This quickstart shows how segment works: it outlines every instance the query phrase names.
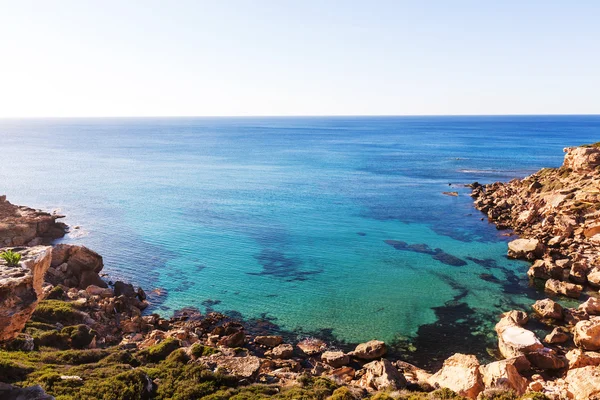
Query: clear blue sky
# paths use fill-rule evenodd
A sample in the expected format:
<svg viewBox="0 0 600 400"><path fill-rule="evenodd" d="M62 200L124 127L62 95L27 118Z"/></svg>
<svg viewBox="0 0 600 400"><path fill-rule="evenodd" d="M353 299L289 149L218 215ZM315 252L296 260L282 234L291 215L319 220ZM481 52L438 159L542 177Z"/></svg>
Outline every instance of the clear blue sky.
<svg viewBox="0 0 600 400"><path fill-rule="evenodd" d="M0 0L0 117L65 116L286 115L363 115L600 113L600 1L354 1L216 0L212 1Z"/></svg>

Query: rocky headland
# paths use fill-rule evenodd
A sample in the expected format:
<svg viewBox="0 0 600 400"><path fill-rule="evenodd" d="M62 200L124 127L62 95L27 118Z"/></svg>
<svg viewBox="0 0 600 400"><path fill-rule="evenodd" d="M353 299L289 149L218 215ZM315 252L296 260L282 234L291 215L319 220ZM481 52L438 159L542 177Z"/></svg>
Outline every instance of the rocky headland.
<svg viewBox="0 0 600 400"><path fill-rule="evenodd" d="M260 334L260 327L213 311L204 315L194 308L181 310L169 319L148 312L149 300L144 290L129 283L105 281L100 274L104 266L102 256L85 247L65 244L47 245L51 239L63 236L67 227L55 220L61 217L13 205L0 197L0 253L10 248L23 256L16 266L0 259L0 399L255 399L270 398L293 399L483 399L600 399L600 302L598 298L600 229L600 147L568 148L564 166L556 170L545 169L525 179L487 185L473 184L473 196L477 207L502 229L511 229L521 237L509 244L509 256L533 261L529 274L534 285L543 281L550 298L536 302L531 310L507 310L497 324L499 360L484 365L472 354L456 354L447 359L439 371L427 371L390 356L385 343L375 340L357 345L352 351L341 351L336 345L314 337L294 339L284 335ZM560 305L564 296L580 299L583 303L574 308ZM403 249L406 244L395 242L389 244ZM539 331L549 331L540 341Z"/></svg>

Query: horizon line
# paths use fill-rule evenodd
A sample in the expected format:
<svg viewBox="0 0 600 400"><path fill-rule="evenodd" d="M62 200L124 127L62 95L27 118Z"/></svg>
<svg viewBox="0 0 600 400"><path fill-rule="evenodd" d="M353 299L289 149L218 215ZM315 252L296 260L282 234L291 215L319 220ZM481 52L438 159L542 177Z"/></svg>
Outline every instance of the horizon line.
<svg viewBox="0 0 600 400"><path fill-rule="evenodd" d="M149 116L131 115L125 116L123 115L89 116L10 116L4 117L0 116L0 120L25 120L48 119L142 119L195 118L334 118L353 117L357 118L372 117L488 117L551 116L600 116L600 112L591 114L587 113L553 113L531 114L526 113L512 114L508 114L330 114L326 114L270 115L266 114L248 115L157 115Z"/></svg>

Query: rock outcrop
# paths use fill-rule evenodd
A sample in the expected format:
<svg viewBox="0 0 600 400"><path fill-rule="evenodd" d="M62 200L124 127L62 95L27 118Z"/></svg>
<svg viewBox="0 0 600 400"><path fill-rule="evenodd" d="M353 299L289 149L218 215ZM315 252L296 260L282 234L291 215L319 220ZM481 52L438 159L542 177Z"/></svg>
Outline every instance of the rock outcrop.
<svg viewBox="0 0 600 400"><path fill-rule="evenodd" d="M64 216L48 213L23 206L17 206L12 204L6 200L6 196L0 196L0 247L14 247L27 245L31 246L44 244L48 244L51 240L65 236L67 228L65 224L56 221Z"/></svg>
<svg viewBox="0 0 600 400"><path fill-rule="evenodd" d="M482 376L480 370L480 365L476 357L472 355L466 355L457 353L445 361L441 370L429 378L429 383L435 387L443 387L451 389L460 395L472 399L476 399L479 393L484 390L484 385Z"/></svg>
<svg viewBox="0 0 600 400"><path fill-rule="evenodd" d="M5 261L0 260L0 342L13 338L20 332L35 309L43 293L42 286L44 282L44 276L50 265L52 257L52 248L47 246L39 246L31 248L13 249L21 254L22 258L18 266L8 266Z"/></svg>
<svg viewBox="0 0 600 400"><path fill-rule="evenodd" d="M593 145L565 149L566 154L563 167L555 169L546 168L523 179L514 179L507 183L498 182L486 185L472 184L475 206L487 215L490 221L494 222L499 229L512 229L521 237L509 243L508 256L535 261L528 274L531 278L547 280L546 290L551 293L578 298L586 285L596 288L600 286L600 144Z"/></svg>
<svg viewBox="0 0 600 400"><path fill-rule="evenodd" d="M97 253L83 246L66 244L59 244L54 247L51 266L47 279L51 284L61 284L70 287L77 287L85 290L88 286L93 285L103 288L107 288L109 286L100 278L99 273L103 268L103 258Z"/></svg>

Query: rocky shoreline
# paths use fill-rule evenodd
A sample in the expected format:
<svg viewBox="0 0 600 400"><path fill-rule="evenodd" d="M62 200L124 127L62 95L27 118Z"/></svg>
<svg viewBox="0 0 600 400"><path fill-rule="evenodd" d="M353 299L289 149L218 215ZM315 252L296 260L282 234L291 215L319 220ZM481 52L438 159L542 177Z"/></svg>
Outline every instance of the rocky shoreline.
<svg viewBox="0 0 600 400"><path fill-rule="evenodd" d="M340 351L333 343L312 337L297 341L278 335L259 334L257 327L213 311L203 315L194 308L179 311L170 319L143 312L149 305L145 290L124 282L107 283L100 274L104 266L102 256L83 246L60 244L51 247L50 242L64 235L68 227L57 221L61 216L12 205L0 196L0 253L10 247L23 256L19 264L10 266L0 259L0 398L5 399L139 399L254 398L353 399L367 398L388 399L587 399L600 398L600 306L597 289L600 284L600 145L568 149L564 167L554 170L545 169L525 179L487 185L472 184L475 203L500 229L511 229L522 237L509 244L509 256L534 261L528 276L544 284L551 297L534 303L532 315L517 309L504 314L496 326L502 359L482 366L474 355L454 354L434 374L390 356L385 342L375 341L359 344L351 351ZM586 299L577 309L560 306L561 295ZM549 334L541 342L533 330L549 330Z"/></svg>

